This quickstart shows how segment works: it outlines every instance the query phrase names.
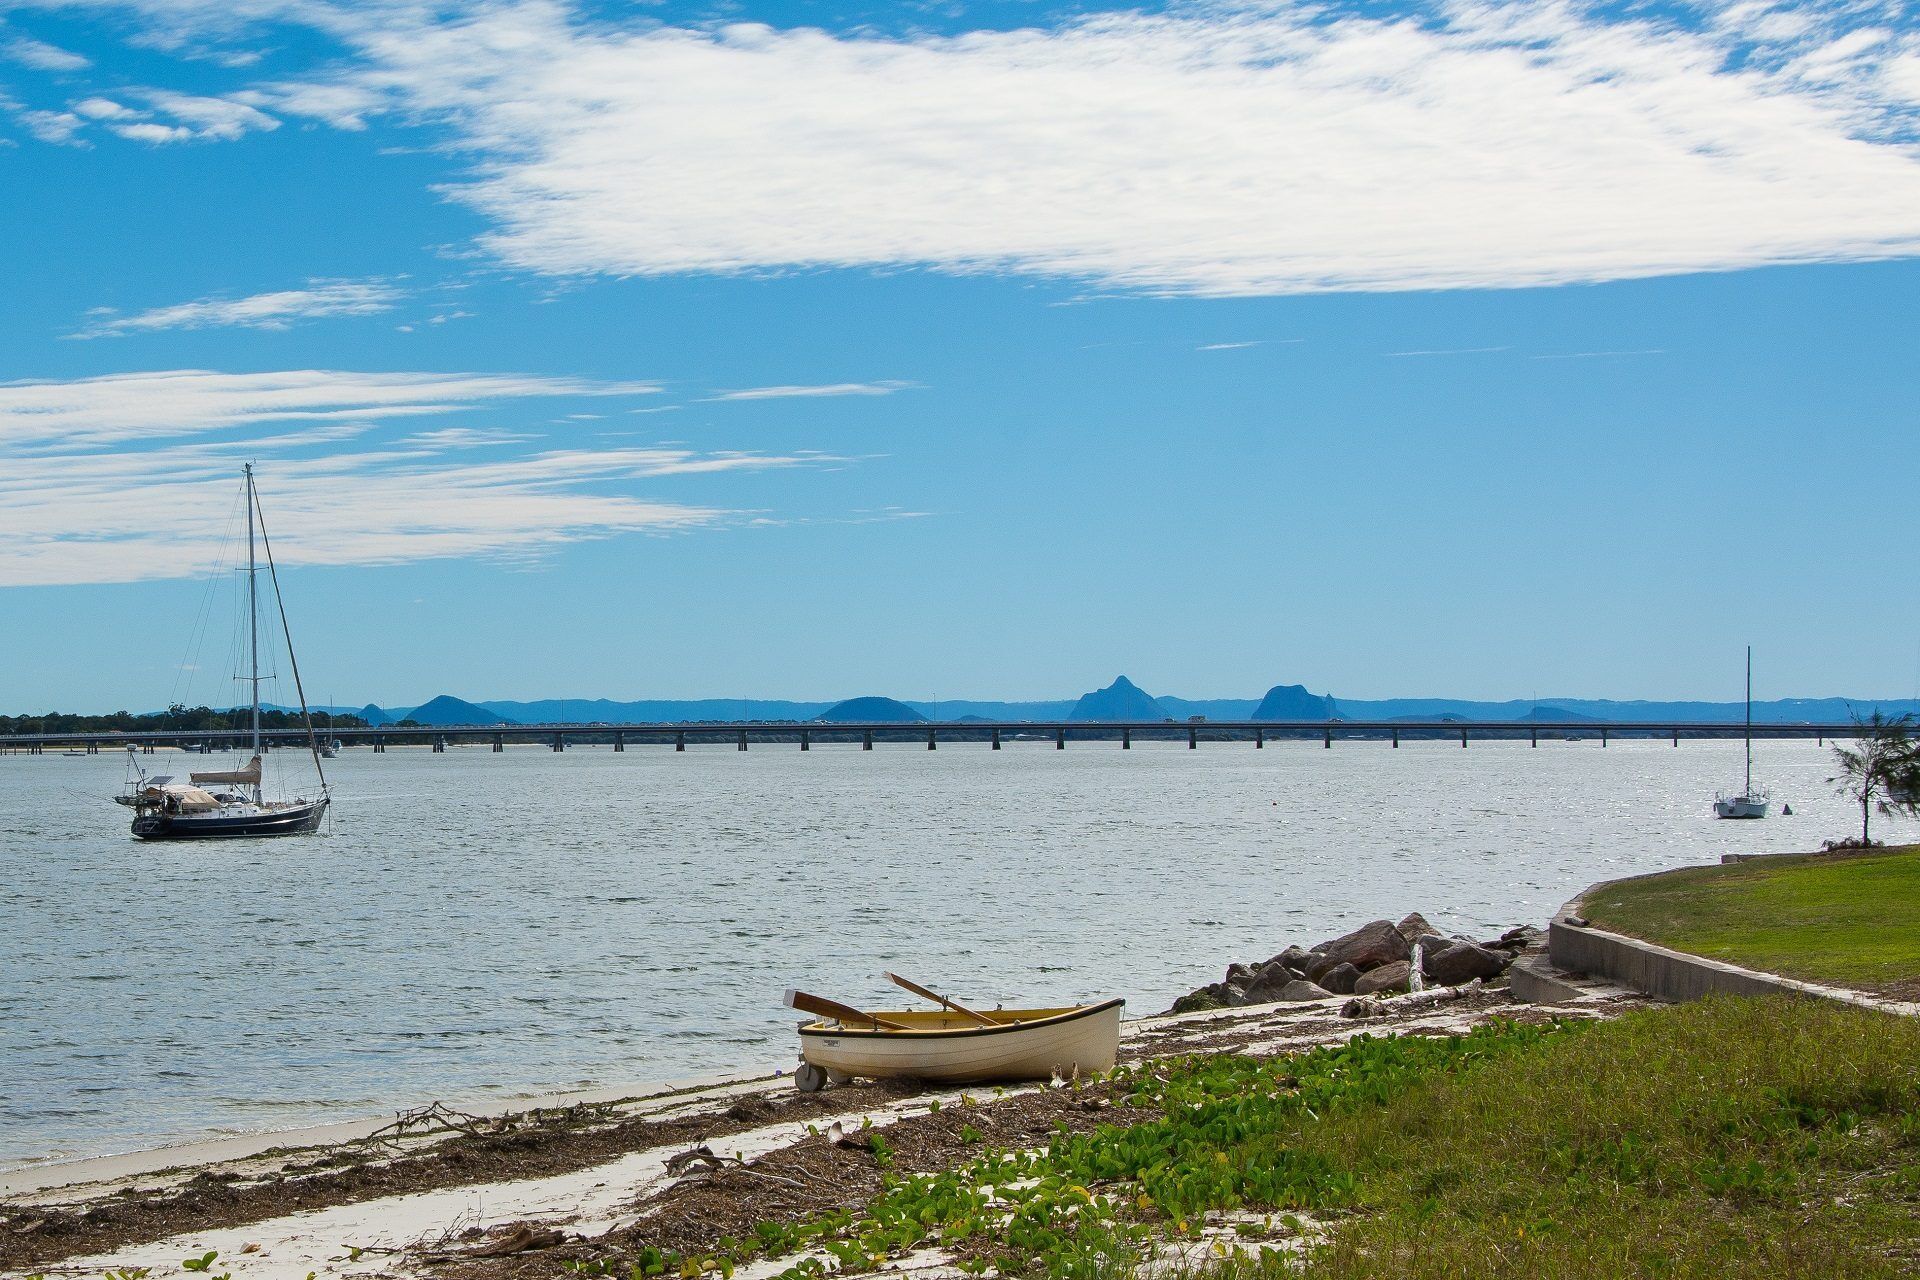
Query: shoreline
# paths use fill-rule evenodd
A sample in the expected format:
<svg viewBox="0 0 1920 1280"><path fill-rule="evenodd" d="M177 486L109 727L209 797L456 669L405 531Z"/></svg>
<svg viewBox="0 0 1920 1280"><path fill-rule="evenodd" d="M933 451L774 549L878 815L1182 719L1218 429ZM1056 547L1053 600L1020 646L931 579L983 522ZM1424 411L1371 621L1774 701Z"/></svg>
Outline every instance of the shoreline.
<svg viewBox="0 0 1920 1280"><path fill-rule="evenodd" d="M269 1155L283 1151L357 1142L392 1123L394 1116L438 1102L468 1114L489 1119L535 1110L618 1103L647 1103L680 1095L763 1083L785 1078L788 1069L776 1067L755 1073L751 1067L663 1081L639 1082L544 1094L501 1097L473 1103L436 1099L374 1115L274 1129L198 1136L129 1151L39 1160L0 1168L0 1197L16 1196Z"/></svg>
<svg viewBox="0 0 1920 1280"><path fill-rule="evenodd" d="M962 1113L995 1139L1020 1147L1059 1123L1088 1131L1105 1117L1077 1090L1037 1083L943 1088L900 1082L850 1085L799 1094L785 1075L741 1071L704 1082L574 1092L571 1110L517 1115L499 1131L436 1126L381 1143L363 1140L377 1125L350 1122L40 1166L0 1177L0 1274L76 1275L177 1266L178 1259L215 1250L236 1280L304 1280L406 1275L423 1263L484 1248L532 1230L542 1240L583 1242L634 1230L642 1220L675 1233L673 1204L690 1197L696 1222L717 1210L679 1162L707 1149L750 1170L768 1158L784 1169L794 1158L842 1160L833 1135L873 1127L904 1152L922 1132L960 1125ZM1341 997L1133 1019L1122 1025L1122 1064L1214 1055L1293 1053L1367 1034L1457 1035L1494 1019L1609 1018L1646 1002L1610 984L1591 986L1572 1005L1530 1006L1504 988L1474 985L1367 1001L1359 1014ZM790 1174L746 1175L747 1189L832 1209L844 1194L824 1186L778 1191ZM751 1215L766 1208L748 1198L730 1197L726 1211ZM928 1159L960 1158L965 1149L945 1142ZM504 1280L514 1259L500 1256Z"/></svg>

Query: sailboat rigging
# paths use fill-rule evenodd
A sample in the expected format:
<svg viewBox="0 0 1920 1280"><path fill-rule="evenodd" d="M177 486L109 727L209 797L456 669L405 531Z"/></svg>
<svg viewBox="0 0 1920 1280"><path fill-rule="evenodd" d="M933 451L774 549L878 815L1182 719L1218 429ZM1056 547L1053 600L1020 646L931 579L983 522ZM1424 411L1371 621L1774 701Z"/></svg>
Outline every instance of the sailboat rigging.
<svg viewBox="0 0 1920 1280"><path fill-rule="evenodd" d="M276 568L251 464L244 467L247 512L247 588L249 675L251 690L251 760L239 770L191 773L186 783L169 776L147 776L130 746L128 755L136 776L125 792L114 799L136 811L130 831L137 839L154 840L229 838L308 834L318 829L330 803L319 743L305 699ZM263 785L262 764L264 750L261 719L259 640L256 529L274 594L310 751L319 780L319 797L268 798Z"/></svg>
<svg viewBox="0 0 1920 1280"><path fill-rule="evenodd" d="M1758 819L1767 817L1770 801L1767 791L1754 787L1752 772L1752 649L1748 645L1747 652L1745 716L1745 785L1739 795L1729 797L1723 793L1717 796L1714 805L1716 817L1724 819Z"/></svg>

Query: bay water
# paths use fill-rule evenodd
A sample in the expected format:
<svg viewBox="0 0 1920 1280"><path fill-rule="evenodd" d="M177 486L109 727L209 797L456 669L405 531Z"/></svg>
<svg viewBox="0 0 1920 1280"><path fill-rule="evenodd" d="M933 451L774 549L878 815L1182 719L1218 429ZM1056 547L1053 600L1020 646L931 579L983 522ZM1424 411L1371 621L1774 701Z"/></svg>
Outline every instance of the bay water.
<svg viewBox="0 0 1920 1280"><path fill-rule="evenodd" d="M1796 813L1759 822L1714 821L1710 798L1741 783L1740 742L1588 741L1573 743L1342 742L1202 743L1097 742L878 746L671 747L347 751L329 766L337 804L324 835L226 843L139 844L127 836L128 811L109 802L126 772L123 757L0 756L0 1167L377 1114L438 1099L453 1104L792 1064L796 1045L781 992L794 986L877 1008L906 1001L880 974L890 968L976 1004L1056 1004L1122 994L1132 1015L1154 1013L1225 967L1418 908L1446 930L1480 934L1545 919L1592 881L1720 858L1721 853L1802 850L1857 831L1858 813L1829 789L1830 754L1811 742L1760 742L1755 770ZM147 765L219 767L217 761L154 756ZM1887 823L1880 835L1917 838L1912 824Z"/></svg>

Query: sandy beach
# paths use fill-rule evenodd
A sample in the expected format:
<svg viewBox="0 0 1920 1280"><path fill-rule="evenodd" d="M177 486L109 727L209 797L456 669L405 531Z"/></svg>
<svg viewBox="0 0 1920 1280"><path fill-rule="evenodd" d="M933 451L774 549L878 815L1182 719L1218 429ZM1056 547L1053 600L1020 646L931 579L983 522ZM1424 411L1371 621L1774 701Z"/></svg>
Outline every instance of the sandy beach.
<svg viewBox="0 0 1920 1280"><path fill-rule="evenodd" d="M0 1264L8 1275L92 1275L143 1268L170 1270L214 1250L219 1273L247 1280L446 1274L499 1275L558 1270L564 1260L592 1259L613 1241L695 1253L766 1220L779 1221L862 1204L879 1190L881 1173L868 1151L832 1143L835 1132L877 1130L888 1135L893 1173L936 1171L961 1159L957 1114L994 1145L1013 1149L1098 1123L1104 1103L1098 1091L1042 1085L926 1090L903 1084L850 1086L803 1096L784 1074L748 1073L668 1087L562 1095L478 1113L420 1112L273 1134L250 1135L0 1174ZM1281 1054L1341 1042L1357 1034L1456 1034L1494 1017L1543 1019L1549 1011L1517 1003L1504 988L1475 988L1367 1001L1369 1018L1342 1016L1346 998L1130 1020L1123 1031L1122 1062L1140 1063L1197 1053ZM1601 1019L1642 1002L1625 991L1596 985L1551 1015Z"/></svg>

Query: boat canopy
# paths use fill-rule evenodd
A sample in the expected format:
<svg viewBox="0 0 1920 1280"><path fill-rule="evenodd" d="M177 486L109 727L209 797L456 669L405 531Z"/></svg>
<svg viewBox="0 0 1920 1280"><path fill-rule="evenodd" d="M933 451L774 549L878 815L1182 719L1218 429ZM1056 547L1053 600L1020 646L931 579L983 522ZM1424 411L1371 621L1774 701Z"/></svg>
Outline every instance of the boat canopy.
<svg viewBox="0 0 1920 1280"><path fill-rule="evenodd" d="M182 812L208 811L220 808L222 802L211 793L199 787L186 784L172 783L165 786L150 787L142 794L157 799L172 798Z"/></svg>
<svg viewBox="0 0 1920 1280"><path fill-rule="evenodd" d="M256 753L245 767L237 771L215 772L195 772L190 774L191 783L199 784L253 785L258 786L261 782L262 764L260 756Z"/></svg>

